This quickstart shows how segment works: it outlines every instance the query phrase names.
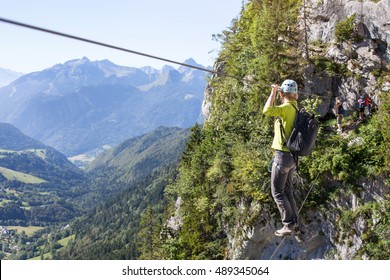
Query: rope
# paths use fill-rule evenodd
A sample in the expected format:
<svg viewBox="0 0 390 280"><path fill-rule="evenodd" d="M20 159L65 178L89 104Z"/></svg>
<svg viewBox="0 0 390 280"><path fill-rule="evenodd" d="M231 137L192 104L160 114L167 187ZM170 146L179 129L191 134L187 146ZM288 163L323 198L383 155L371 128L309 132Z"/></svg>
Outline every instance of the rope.
<svg viewBox="0 0 390 280"><path fill-rule="evenodd" d="M300 209L298 210L298 214L300 213L306 201L314 186L313 182L312 184L311 182L311 186L304 200L301 205ZM318 179L318 176L317 177Z"/></svg>
<svg viewBox="0 0 390 280"><path fill-rule="evenodd" d="M286 236L284 236L282 240L275 250L271 256L269 260L272 260L274 256L281 246L286 238Z"/></svg>

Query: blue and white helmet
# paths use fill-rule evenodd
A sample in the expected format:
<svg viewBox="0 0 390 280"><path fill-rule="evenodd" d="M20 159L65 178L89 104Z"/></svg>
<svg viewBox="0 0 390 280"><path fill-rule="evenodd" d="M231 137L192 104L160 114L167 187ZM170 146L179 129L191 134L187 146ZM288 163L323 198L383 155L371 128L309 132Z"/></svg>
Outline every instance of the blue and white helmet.
<svg viewBox="0 0 390 280"><path fill-rule="evenodd" d="M284 93L297 93L298 91L298 87L297 83L293 80L288 79L283 82L280 88L280 90Z"/></svg>

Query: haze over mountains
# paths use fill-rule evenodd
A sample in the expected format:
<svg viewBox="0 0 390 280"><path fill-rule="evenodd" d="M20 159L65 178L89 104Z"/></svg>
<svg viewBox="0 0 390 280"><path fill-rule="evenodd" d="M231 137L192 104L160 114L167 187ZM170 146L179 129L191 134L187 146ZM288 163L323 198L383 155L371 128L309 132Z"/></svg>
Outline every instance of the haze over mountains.
<svg viewBox="0 0 390 280"><path fill-rule="evenodd" d="M1 68L0 69L0 87L8 85L10 83L23 75L22 73L17 72Z"/></svg>
<svg viewBox="0 0 390 280"><path fill-rule="evenodd" d="M115 145L122 141L148 132L160 126L188 128L196 122L202 122L201 113L201 106L206 80L205 72L185 67L174 68L170 66L164 66L160 71L149 67L139 68L125 67L116 65L107 60L97 61L91 61L85 57L66 62L41 71L25 75L0 89L0 121L12 124L29 136L57 149L68 156L74 155L98 148L104 145ZM190 58L184 63L202 67Z"/></svg>

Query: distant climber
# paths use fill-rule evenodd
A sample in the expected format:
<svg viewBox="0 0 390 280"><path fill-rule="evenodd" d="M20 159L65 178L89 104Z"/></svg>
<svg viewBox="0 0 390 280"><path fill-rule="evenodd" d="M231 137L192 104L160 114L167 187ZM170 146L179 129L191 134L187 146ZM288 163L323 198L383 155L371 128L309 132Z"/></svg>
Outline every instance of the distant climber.
<svg viewBox="0 0 390 280"><path fill-rule="evenodd" d="M371 113L372 103L372 99L367 95L365 98L365 113L367 117L369 117Z"/></svg>
<svg viewBox="0 0 390 280"><path fill-rule="evenodd" d="M337 119L337 131L338 133L342 133L343 129L342 128L342 119L345 112L345 111L339 97L336 97L335 110L336 115Z"/></svg>
<svg viewBox="0 0 390 280"><path fill-rule="evenodd" d="M293 192L293 176L296 171L296 163L294 157L290 152L282 138L280 125L283 125L287 140L293 129L295 117L297 113L294 107L298 107L297 101L298 97L298 86L296 82L292 80L285 80L280 87L276 84L272 84L272 89L264 108L263 112L266 116L270 116L280 117L281 121L275 121L274 128L274 139L271 147L275 150L274 160L272 165L271 180L271 191L280 213L283 225L283 227L275 231L275 235L280 236L284 236L294 234L299 232L298 219L298 211ZM275 99L278 93L279 93L283 103L278 106L274 105Z"/></svg>
<svg viewBox="0 0 390 280"><path fill-rule="evenodd" d="M365 104L365 96L363 95L362 94L358 100L358 105L359 115L359 119L362 120L364 119L364 114L366 105Z"/></svg>

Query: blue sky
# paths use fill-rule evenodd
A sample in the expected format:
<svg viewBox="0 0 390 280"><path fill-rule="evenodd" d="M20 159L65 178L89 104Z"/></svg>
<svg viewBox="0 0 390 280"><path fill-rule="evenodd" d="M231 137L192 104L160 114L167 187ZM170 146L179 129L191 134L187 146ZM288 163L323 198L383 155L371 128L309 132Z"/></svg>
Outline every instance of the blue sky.
<svg viewBox="0 0 390 280"><path fill-rule="evenodd" d="M212 35L220 33L230 26L232 19L239 15L242 5L242 0L65 0L1 0L0 5L0 17L22 22L74 35L181 62L191 57L204 66L212 65L218 53L219 43L212 40ZM85 56L92 60L108 59L119 65L136 67L151 66L159 69L167 63L136 55L113 50L47 34L0 22L1 41L0 46L0 67L26 73L43 70L56 64Z"/></svg>

